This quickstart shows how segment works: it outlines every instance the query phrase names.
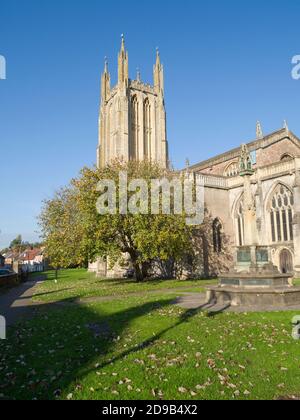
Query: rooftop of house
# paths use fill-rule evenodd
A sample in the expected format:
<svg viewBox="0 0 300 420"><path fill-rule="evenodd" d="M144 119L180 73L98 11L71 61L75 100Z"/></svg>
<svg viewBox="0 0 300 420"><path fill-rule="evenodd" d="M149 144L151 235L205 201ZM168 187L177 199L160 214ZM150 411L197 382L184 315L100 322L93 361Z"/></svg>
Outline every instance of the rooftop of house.
<svg viewBox="0 0 300 420"><path fill-rule="evenodd" d="M4 254L5 259L16 259L19 255L19 253L15 251L10 251Z"/></svg>
<svg viewBox="0 0 300 420"><path fill-rule="evenodd" d="M26 250L22 253L20 254L19 259L21 261L32 261L38 256L42 254L42 250L38 248L34 249L30 249Z"/></svg>

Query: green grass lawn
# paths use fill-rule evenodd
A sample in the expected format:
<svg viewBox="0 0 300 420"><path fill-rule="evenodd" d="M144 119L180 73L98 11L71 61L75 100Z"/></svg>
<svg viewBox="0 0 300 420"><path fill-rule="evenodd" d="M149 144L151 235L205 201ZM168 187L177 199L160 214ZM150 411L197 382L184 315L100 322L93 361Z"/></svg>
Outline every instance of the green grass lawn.
<svg viewBox="0 0 300 420"><path fill-rule="evenodd" d="M0 399L94 399L102 400L171 399L271 399L300 394L300 343L291 338L293 312L237 314L227 313L211 316L198 311L187 311L173 305L176 294L154 294L149 292L141 296L123 296L111 302L94 303L77 305L68 303L61 305L45 302L35 318L9 329L7 341L0 341ZM66 288L78 290L77 279L85 273L63 272L61 280ZM53 287L46 282L43 287ZM92 277L89 277L93 291ZM159 286L165 288L165 283Z"/></svg>
<svg viewBox="0 0 300 420"><path fill-rule="evenodd" d="M162 289L170 290L175 289L182 289L182 291L190 291L203 292L205 285L216 283L216 280L212 281L205 281L201 280L195 281L182 281L174 280L164 281L158 280L146 281L142 283L138 283L134 280L122 279L117 280L105 279L97 279L93 273L89 273L85 270L76 270L60 271L59 276L58 283L54 283L55 272L50 272L46 273L47 277L47 281L40 285L35 294L34 301L51 302L59 300L68 299L88 298L92 297L123 296L128 294L149 292L154 291L158 291Z"/></svg>
<svg viewBox="0 0 300 420"><path fill-rule="evenodd" d="M29 273L29 280L33 280L37 278L44 277L47 275L43 272L32 272L34 273Z"/></svg>
<svg viewBox="0 0 300 420"><path fill-rule="evenodd" d="M113 302L57 308L50 306L43 310L40 316L9 331L8 340L0 342L0 368L1 372L0 387L1 398L32 399L172 399L271 399L281 396L300 394L300 343L291 339L291 320L294 313L246 314L223 314L213 317L194 311L186 311L171 305L173 296L149 296L142 298L129 298Z"/></svg>

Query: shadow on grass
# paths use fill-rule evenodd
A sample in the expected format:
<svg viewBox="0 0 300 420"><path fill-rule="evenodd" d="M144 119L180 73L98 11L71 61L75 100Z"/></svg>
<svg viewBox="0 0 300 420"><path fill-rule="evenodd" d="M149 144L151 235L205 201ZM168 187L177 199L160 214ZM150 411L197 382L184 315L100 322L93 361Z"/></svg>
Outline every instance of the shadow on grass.
<svg viewBox="0 0 300 420"><path fill-rule="evenodd" d="M177 280L173 279L147 279L140 283L137 283L136 280L132 279L99 279L98 281L102 283L102 284L106 284L112 286L140 285L138 286L148 285L159 286L159 285L163 286L166 282L174 281L175 282ZM215 280L200 279L198 280L187 280L178 281L178 287L180 282L183 288L184 286L185 288L187 282L189 285L192 281L194 287L200 286L204 284L209 284L214 282L218 280Z"/></svg>
<svg viewBox="0 0 300 420"><path fill-rule="evenodd" d="M193 318L201 309L186 311L174 324L132 347L122 352L112 359L108 355L117 350L118 340L126 331L133 321L154 311L165 308L175 301L171 299L166 300L153 301L110 314L79 305L68 306L69 300L60 301L55 304L46 304L38 307L35 317L29 323L17 325L9 331L8 340L0 343L1 358L0 363L0 369L3 373L0 380L0 390L5 399L54 399L68 390L71 384L77 385L91 372L95 371L95 360L100 361L97 367L98 371L143 349L151 347L167 333ZM26 359L26 367L15 363L21 357ZM13 378L6 373L15 372ZM35 371L35 375L30 376L30 371ZM6 345L10 350L4 351Z"/></svg>
<svg viewBox="0 0 300 420"><path fill-rule="evenodd" d="M69 291L73 289L71 288L64 288L57 291L52 291L41 293L33 293L32 295L28 295L27 294L26 299L30 299L35 298L46 296L54 294L57 294L59 292ZM22 300L25 298L21 297L19 297L15 300Z"/></svg>
<svg viewBox="0 0 300 420"><path fill-rule="evenodd" d="M205 308L206 305L203 305L197 309L187 310L180 316L179 320L169 327L162 330L157 334L146 340L145 340L138 345L131 348L119 354L119 355L100 365L99 365L98 369L103 369L108 366L112 363L115 363L127 358L128 356L132 355L141 350L146 349L152 346L157 342L162 339L164 335L180 326L181 325L188 322ZM168 306L174 303L174 299L169 301L158 302L160 308L167 305ZM89 374L89 371L86 371L85 374Z"/></svg>
<svg viewBox="0 0 300 420"><path fill-rule="evenodd" d="M175 279L159 279L152 278L146 279L142 282L138 283L135 279L120 278L116 279L101 278L96 276L95 273L90 272L85 272L85 276L80 276L83 274L82 270L73 270L74 277L70 275L70 270L68 273L64 270L58 272L58 280L62 280L67 279L71 282L76 281L87 281L91 284L100 284L107 286L113 287L118 286L133 286L131 285L139 286L148 285L159 286L159 285L163 286L165 282L176 281ZM184 280L181 281L183 288L186 282L190 283L193 282L194 286L200 286L206 284L214 283L217 279L191 279L186 281ZM51 281L55 279L56 277L55 271L48 271L47 274L47 279ZM75 276L81 274L77 277Z"/></svg>

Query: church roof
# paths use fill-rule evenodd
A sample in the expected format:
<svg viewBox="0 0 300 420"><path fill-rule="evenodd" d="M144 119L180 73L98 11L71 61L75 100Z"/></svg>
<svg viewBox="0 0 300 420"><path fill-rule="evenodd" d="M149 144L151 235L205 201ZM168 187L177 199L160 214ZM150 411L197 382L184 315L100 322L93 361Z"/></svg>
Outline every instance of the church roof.
<svg viewBox="0 0 300 420"><path fill-rule="evenodd" d="M296 136L290 131L285 128L282 129L267 135L260 139L257 139L248 143L247 144L249 151L252 152L257 150L266 148L286 138L290 139L294 143L300 148L300 139ZM239 158L241 151L241 147L239 147L231 150L199 163L190 167L191 170L196 171L200 171L215 165L234 159Z"/></svg>

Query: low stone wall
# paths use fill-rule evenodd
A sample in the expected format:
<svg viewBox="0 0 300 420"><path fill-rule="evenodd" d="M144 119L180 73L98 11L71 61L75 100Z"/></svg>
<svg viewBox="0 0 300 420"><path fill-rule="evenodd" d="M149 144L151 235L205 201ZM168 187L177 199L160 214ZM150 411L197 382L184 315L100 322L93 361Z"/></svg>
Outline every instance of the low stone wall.
<svg viewBox="0 0 300 420"><path fill-rule="evenodd" d="M19 284L18 274L10 274L10 275L0 276L0 287L7 286L14 286Z"/></svg>

